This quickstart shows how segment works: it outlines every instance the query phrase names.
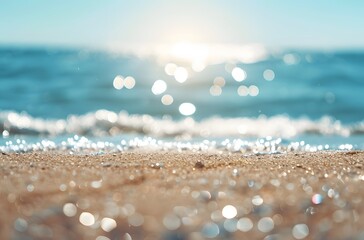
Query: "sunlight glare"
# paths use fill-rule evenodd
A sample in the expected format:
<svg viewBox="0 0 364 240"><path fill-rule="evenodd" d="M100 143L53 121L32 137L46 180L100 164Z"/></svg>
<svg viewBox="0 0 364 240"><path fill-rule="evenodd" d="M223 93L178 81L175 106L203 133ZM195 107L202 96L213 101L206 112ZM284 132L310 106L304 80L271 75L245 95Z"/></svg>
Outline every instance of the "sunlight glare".
<svg viewBox="0 0 364 240"><path fill-rule="evenodd" d="M221 87L225 86L226 83L224 78L222 77L216 77L213 82L215 86L216 85Z"/></svg>
<svg viewBox="0 0 364 240"><path fill-rule="evenodd" d="M266 69L263 73L263 76L265 80L270 81L274 80L275 76L275 75L274 71L270 69Z"/></svg>
<svg viewBox="0 0 364 240"><path fill-rule="evenodd" d="M125 88L130 89L134 88L135 84L135 79L133 77L129 76L124 79L124 84Z"/></svg>
<svg viewBox="0 0 364 240"><path fill-rule="evenodd" d="M187 116L193 115L195 113L196 109L195 105L191 103L189 103L185 102L187 103L182 103L179 107L179 111L182 115Z"/></svg>
<svg viewBox="0 0 364 240"><path fill-rule="evenodd" d="M247 75L245 71L242 69L238 67L236 67L232 70L232 74L231 72L233 78L238 82L240 82L246 79Z"/></svg>
<svg viewBox="0 0 364 240"><path fill-rule="evenodd" d="M205 62L201 61L193 61L192 64L192 66L191 66L194 71L197 72L202 72L206 67L206 66Z"/></svg>
<svg viewBox="0 0 364 240"><path fill-rule="evenodd" d="M167 63L165 66L165 73L170 76L173 76L174 75L177 68L177 65L173 63Z"/></svg>
<svg viewBox="0 0 364 240"><path fill-rule="evenodd" d="M239 96L247 96L249 94L249 90L248 87L247 87L243 85L241 87L240 85L237 91Z"/></svg>
<svg viewBox="0 0 364 240"><path fill-rule="evenodd" d="M163 96L161 99L162 104L165 105L170 105L172 104L174 100L172 96L168 94L164 95Z"/></svg>
<svg viewBox="0 0 364 240"><path fill-rule="evenodd" d="M165 81L161 80L156 80L153 85L151 90L154 95L159 95L166 91L167 87L167 83L166 85Z"/></svg>
<svg viewBox="0 0 364 240"><path fill-rule="evenodd" d="M171 55L176 58L178 59L192 62L197 61L203 61L208 58L209 53L209 49L207 45L201 44L182 43L178 43L174 45L173 45L170 51Z"/></svg>
<svg viewBox="0 0 364 240"><path fill-rule="evenodd" d="M122 76L121 75L117 75L114 79L113 81L113 85L115 89L119 90L123 88L124 84L124 80Z"/></svg>
<svg viewBox="0 0 364 240"><path fill-rule="evenodd" d="M220 96L222 92L222 91L221 87L217 85L213 85L210 89L210 94L213 96Z"/></svg>
<svg viewBox="0 0 364 240"><path fill-rule="evenodd" d="M249 95L254 97L258 95L259 93L259 88L257 86L253 85L252 85L250 86L249 87Z"/></svg>
<svg viewBox="0 0 364 240"><path fill-rule="evenodd" d="M177 67L174 73L175 80L178 82L182 83L186 81L188 77L188 71L183 67Z"/></svg>

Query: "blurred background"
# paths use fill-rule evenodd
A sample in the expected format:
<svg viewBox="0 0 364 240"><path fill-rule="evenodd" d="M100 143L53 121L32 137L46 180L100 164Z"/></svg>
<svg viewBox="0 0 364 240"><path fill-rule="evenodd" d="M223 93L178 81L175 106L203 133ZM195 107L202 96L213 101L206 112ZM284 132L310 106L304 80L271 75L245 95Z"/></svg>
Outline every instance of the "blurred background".
<svg viewBox="0 0 364 240"><path fill-rule="evenodd" d="M4 136L15 134L53 135L78 133L88 135L108 134L115 135L127 132L165 136L189 133L200 136L261 136L294 137L304 135L351 137L363 136L364 131L364 99L362 95L364 88L364 37L363 18L364 1L348 1L247 1L188 0L180 1L72 1L52 2L43 0L35 1L0 1L0 129Z"/></svg>

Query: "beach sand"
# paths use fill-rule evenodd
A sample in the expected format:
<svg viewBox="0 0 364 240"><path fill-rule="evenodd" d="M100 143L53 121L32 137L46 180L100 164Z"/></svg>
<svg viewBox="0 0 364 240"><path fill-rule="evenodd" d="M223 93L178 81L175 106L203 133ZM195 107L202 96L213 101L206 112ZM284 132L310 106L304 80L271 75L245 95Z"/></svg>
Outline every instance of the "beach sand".
<svg viewBox="0 0 364 240"><path fill-rule="evenodd" d="M273 154L269 155L219 154L185 152L140 152L94 155L73 155L60 152L30 153L19 154L9 153L0 153L0 239L95 239L99 240L116 239L266 239L364 239L364 151Z"/></svg>

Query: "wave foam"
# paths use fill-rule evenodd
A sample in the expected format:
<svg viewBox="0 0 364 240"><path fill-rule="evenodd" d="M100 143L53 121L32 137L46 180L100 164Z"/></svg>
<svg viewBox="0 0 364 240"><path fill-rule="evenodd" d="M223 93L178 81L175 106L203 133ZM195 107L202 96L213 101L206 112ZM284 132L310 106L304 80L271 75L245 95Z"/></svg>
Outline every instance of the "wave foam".
<svg viewBox="0 0 364 240"><path fill-rule="evenodd" d="M93 136L118 135L126 133L136 133L156 137L263 137L267 136L289 138L302 134L330 135L347 136L358 134L364 134L364 121L350 125L344 125L339 121L327 116L315 121L305 118L293 119L284 115L279 115L271 117L245 118L227 118L215 117L200 121L196 121L191 118L187 118L179 121L172 120L171 118L156 118L149 115L132 115L125 112L117 113L105 110L100 110L79 116L71 115L66 119L49 119L35 118L25 113L19 113L10 111L4 112L0 112L0 132L9 135L27 135L56 136L70 134L76 134L86 136Z"/></svg>

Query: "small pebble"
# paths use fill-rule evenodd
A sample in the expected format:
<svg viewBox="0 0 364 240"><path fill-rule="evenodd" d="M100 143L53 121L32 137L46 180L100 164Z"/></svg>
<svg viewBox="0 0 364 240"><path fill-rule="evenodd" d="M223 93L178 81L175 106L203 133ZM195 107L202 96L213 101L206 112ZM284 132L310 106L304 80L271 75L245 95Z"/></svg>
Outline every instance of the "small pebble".
<svg viewBox="0 0 364 240"><path fill-rule="evenodd" d="M197 161L195 164L195 168L197 168L201 169L205 167L204 163L200 161Z"/></svg>

